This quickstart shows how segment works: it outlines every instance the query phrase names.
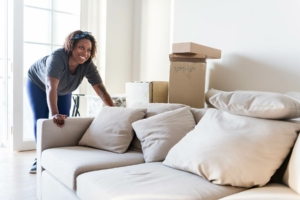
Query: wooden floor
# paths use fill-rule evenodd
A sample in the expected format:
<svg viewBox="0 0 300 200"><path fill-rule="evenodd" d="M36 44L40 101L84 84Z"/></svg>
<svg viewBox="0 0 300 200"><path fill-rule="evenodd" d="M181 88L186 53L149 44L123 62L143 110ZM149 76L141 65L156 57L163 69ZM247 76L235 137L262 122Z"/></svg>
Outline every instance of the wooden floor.
<svg viewBox="0 0 300 200"><path fill-rule="evenodd" d="M17 152L13 152L9 149L0 147L0 200L37 200L36 195L36 174L30 174L29 171L30 168L33 163L36 156L36 151Z"/></svg>

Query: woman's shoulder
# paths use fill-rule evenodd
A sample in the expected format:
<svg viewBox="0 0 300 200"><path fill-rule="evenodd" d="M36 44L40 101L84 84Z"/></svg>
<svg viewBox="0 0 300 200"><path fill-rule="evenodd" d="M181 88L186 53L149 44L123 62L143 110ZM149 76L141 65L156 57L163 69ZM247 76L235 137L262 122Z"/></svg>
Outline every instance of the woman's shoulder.
<svg viewBox="0 0 300 200"><path fill-rule="evenodd" d="M68 56L64 49L62 48L60 48L55 50L48 56L47 60L50 61L61 61L66 62L68 60Z"/></svg>
<svg viewBox="0 0 300 200"><path fill-rule="evenodd" d="M57 68L61 70L63 70L67 68L68 64L68 59L67 55L64 55L64 50L61 48L54 51L48 56L47 56L45 60L45 64L46 68L50 69Z"/></svg>
<svg viewBox="0 0 300 200"><path fill-rule="evenodd" d="M55 50L50 54L52 55L56 55L63 56L63 57L67 56L67 54L64 48L59 48Z"/></svg>
<svg viewBox="0 0 300 200"><path fill-rule="evenodd" d="M86 61L83 65L85 66L83 67L93 68L97 68L97 67L94 63L92 59L91 61L87 62Z"/></svg>

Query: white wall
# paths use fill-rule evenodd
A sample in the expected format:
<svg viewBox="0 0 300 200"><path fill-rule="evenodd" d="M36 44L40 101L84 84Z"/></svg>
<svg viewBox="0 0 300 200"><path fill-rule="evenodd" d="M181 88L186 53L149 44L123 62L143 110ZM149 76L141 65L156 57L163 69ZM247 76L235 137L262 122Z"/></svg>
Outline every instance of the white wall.
<svg viewBox="0 0 300 200"><path fill-rule="evenodd" d="M207 82L207 88L214 88L227 91L240 89L243 90L250 90L284 92L291 91L300 91L300 25L300 1L296 0L285 1L281 0L225 0L174 0L174 23L172 33L173 42L179 42L190 41L212 47L217 48L222 50L222 58L217 60L207 60L208 65Z"/></svg>
<svg viewBox="0 0 300 200"><path fill-rule="evenodd" d="M134 0L82 0L81 5L81 29L91 31L97 41L98 52L94 61L99 71L103 81L108 91L112 96L116 94L121 94L125 93L125 83L131 78L133 39L133 16ZM85 78L80 87L79 92L83 94L96 96L95 92ZM87 116L89 107L87 98L80 98L80 109L79 111L82 116Z"/></svg>
<svg viewBox="0 0 300 200"><path fill-rule="evenodd" d="M134 0L127 0L123 1L119 0L107 0L107 4L106 37L106 58L105 79L105 83L108 90L111 94L118 94L125 93L125 83L130 79L132 67L132 60L133 38L133 26Z"/></svg>
<svg viewBox="0 0 300 200"><path fill-rule="evenodd" d="M94 62L97 66L104 83L108 91L112 95L125 93L125 83L131 80L133 57L133 41L134 19L133 17L135 0L82 0L82 9L81 7L82 16L81 29L91 31L97 40L98 53ZM81 93L92 95L96 95L96 94L85 79L81 85L80 90Z"/></svg>
<svg viewBox="0 0 300 200"><path fill-rule="evenodd" d="M170 41L170 12L171 0L135 0L134 27L133 43L134 41L133 56L133 65L131 77L131 81L168 81L169 77L169 63Z"/></svg>
<svg viewBox="0 0 300 200"><path fill-rule="evenodd" d="M170 6L169 8L170 0L161 1L157 0L82 0L82 8L81 29L91 31L97 40L98 46L97 58L93 61L97 65L101 76L108 91L112 96L125 93L125 83L131 81L139 81L168 80L168 67L163 65L168 65L168 57L170 42L169 35L170 37ZM80 86L80 93L91 95L96 95L89 83L85 79ZM80 112L83 116L87 115L88 109L88 103L86 98L81 98L80 107Z"/></svg>
<svg viewBox="0 0 300 200"><path fill-rule="evenodd" d="M106 4L106 14L101 19L101 30L99 44L101 51L105 48L104 53L100 55L100 71L101 75L105 81L105 85L108 91L112 95L125 93L125 83L129 81L168 81L169 77L169 60L168 56L170 51L170 10L171 0L103 0ZM105 22L102 21L105 16Z"/></svg>

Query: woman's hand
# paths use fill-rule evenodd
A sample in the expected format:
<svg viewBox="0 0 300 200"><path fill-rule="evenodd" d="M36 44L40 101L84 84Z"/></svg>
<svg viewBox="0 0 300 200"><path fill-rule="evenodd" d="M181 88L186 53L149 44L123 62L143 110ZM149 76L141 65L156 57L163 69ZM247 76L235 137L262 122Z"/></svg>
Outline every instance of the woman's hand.
<svg viewBox="0 0 300 200"><path fill-rule="evenodd" d="M105 105L110 106L114 106L114 104L110 96L106 90L105 85L104 87L103 83L101 83L93 85L93 88L97 94L102 100Z"/></svg>
<svg viewBox="0 0 300 200"><path fill-rule="evenodd" d="M54 123L57 124L58 127L63 127L64 125L64 120L68 117L65 115L60 114L56 114L52 116L53 120Z"/></svg>

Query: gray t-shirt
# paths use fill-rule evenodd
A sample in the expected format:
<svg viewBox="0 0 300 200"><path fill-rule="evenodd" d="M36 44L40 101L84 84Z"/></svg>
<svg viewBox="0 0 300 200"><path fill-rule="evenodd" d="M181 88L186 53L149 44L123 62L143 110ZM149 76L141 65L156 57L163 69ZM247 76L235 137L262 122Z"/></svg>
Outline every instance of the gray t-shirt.
<svg viewBox="0 0 300 200"><path fill-rule="evenodd" d="M60 48L51 54L44 57L35 62L30 68L28 72L28 77L32 82L45 91L46 89L45 87L46 77L51 77L55 78L59 80L57 91L58 95L64 95L73 92L79 86L85 76L91 85L102 83L102 80L96 67L92 61L89 63L80 64L77 68L74 75L70 73L68 65L68 56L64 49Z"/></svg>

